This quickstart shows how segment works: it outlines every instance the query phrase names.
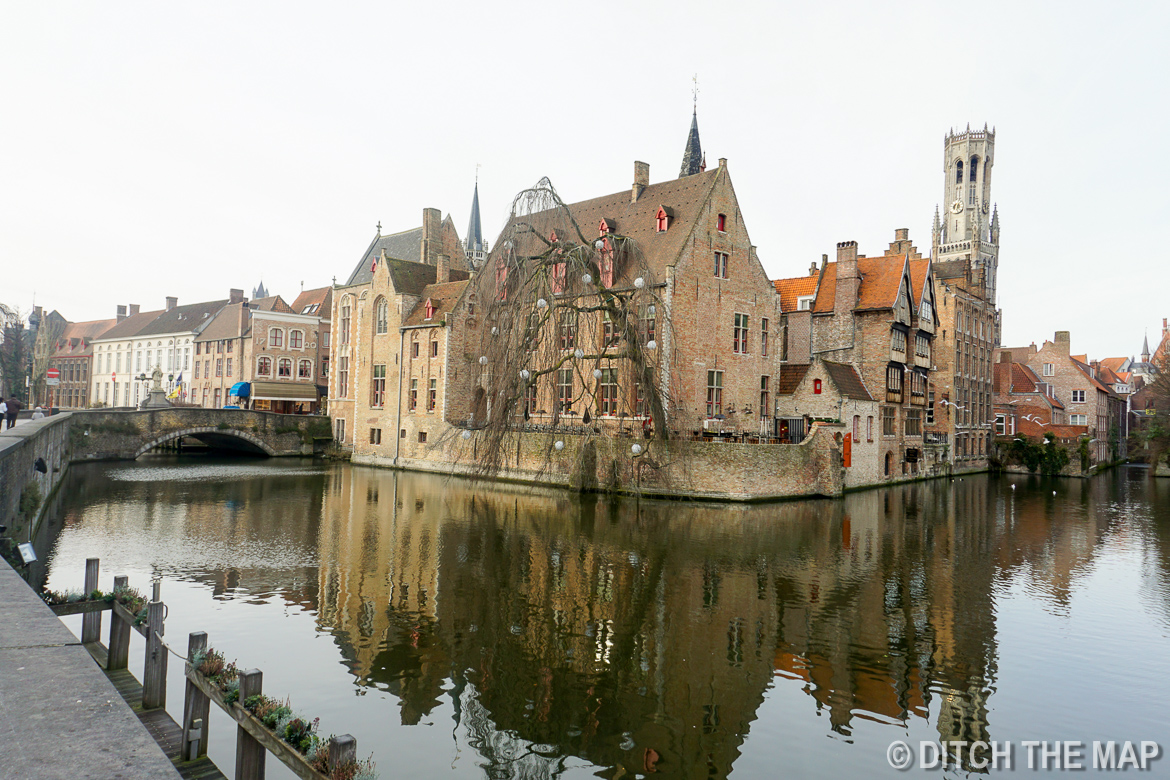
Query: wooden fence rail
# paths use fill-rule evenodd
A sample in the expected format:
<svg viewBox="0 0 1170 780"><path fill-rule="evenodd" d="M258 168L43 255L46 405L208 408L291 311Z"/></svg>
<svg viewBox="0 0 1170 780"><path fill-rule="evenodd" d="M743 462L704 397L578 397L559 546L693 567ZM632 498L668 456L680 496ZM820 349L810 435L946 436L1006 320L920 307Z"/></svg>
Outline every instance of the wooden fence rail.
<svg viewBox="0 0 1170 780"><path fill-rule="evenodd" d="M181 656L164 642L166 607L160 596L160 582L154 582L144 624L118 601L88 600L90 595L98 589L99 559L91 558L86 561L85 590L86 600L49 606L59 616L83 614L82 643L100 645L102 612L111 611L106 670L126 669L128 665L130 631L135 630L147 640L144 660L142 705L144 710L165 709L168 653L174 653L185 660L184 670L186 685L182 719L181 761L195 761L207 755L210 705L213 701L237 723L235 778L239 780L264 780L266 754L271 753L303 780L330 780L330 776L316 771L304 756L278 736L242 705L250 697L262 693L262 672L256 668L239 672L239 700L226 704L222 692L192 665L192 659L209 648L206 632L194 632L189 635L186 656ZM328 746L328 767L333 768L356 762L357 740L346 734L333 737ZM128 577L120 575L114 578L114 588L127 587Z"/></svg>

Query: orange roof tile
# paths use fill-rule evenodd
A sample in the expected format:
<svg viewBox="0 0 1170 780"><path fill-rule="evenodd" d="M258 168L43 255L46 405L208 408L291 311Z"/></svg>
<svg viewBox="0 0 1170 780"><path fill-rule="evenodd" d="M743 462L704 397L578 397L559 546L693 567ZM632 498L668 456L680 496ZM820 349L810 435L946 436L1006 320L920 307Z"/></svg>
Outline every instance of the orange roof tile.
<svg viewBox="0 0 1170 780"><path fill-rule="evenodd" d="M808 276L774 280L773 285L780 296L781 310L785 312L797 311L798 297L813 295L816 291L818 276L813 274Z"/></svg>
<svg viewBox="0 0 1170 780"><path fill-rule="evenodd" d="M894 308L907 263L905 255L893 256L883 256L870 258L862 257L857 258L857 266L861 281L856 310L877 310ZM836 261L827 263L813 309L817 313L831 312L834 308L837 266ZM919 260L911 264L911 285L916 288L924 283L928 260ZM913 264L920 264L918 268L922 281L915 284ZM911 308L915 308L921 289L911 289L915 299L911 301Z"/></svg>

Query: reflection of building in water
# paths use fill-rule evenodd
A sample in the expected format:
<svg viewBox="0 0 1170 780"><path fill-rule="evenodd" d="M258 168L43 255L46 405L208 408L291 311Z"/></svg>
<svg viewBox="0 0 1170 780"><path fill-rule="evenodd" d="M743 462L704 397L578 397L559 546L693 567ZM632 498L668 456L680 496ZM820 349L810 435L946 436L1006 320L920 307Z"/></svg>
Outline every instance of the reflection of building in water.
<svg viewBox="0 0 1170 780"><path fill-rule="evenodd" d="M989 740L988 699L997 675L993 603L998 580L1024 564L1045 571L1037 580L1057 599L1107 529L1090 524L1058 524L1045 490L1006 494L985 478L851 494L844 502L799 502L761 507L734 507L604 499L497 485L488 489L440 477L345 468L326 485L320 533L320 624L333 632L359 684L383 688L399 697L403 724L418 723L446 698L454 709L461 734L478 751L490 777L541 777L559 774L564 756L574 755L626 775L656 771L684 777L723 777L729 773L767 689L776 677L798 680L837 733L850 734L861 720L900 724L912 717L932 719L941 740Z"/></svg>

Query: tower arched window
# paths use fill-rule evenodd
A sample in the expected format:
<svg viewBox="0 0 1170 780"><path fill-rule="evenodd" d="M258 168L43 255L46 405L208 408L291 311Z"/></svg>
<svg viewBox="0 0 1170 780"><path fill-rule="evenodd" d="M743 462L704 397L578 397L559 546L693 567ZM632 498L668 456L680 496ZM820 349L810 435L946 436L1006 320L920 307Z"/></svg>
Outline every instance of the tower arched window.
<svg viewBox="0 0 1170 780"><path fill-rule="evenodd" d="M379 298L375 305L375 312L376 334L380 335L388 333L388 301L384 298Z"/></svg>
<svg viewBox="0 0 1170 780"><path fill-rule="evenodd" d="M956 184L961 184L963 181L963 162L959 159L956 163Z"/></svg>
<svg viewBox="0 0 1170 780"><path fill-rule="evenodd" d="M969 177L969 182L976 183L979 159L977 156L972 156L970 160Z"/></svg>

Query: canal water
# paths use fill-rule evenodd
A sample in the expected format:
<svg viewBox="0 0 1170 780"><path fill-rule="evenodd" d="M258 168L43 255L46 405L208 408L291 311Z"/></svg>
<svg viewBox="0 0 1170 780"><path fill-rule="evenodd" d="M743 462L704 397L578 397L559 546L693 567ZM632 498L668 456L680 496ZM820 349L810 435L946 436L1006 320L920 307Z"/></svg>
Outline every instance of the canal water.
<svg viewBox="0 0 1170 780"><path fill-rule="evenodd" d="M187 632L202 630L228 658L264 671L264 690L319 721L321 733L352 733L386 778L899 777L886 760L890 743L948 740L1013 742L1015 767L1027 760L1022 741L1157 741L1170 748L1170 479L1150 483L1141 469L1118 468L1091 481L979 476L912 484L821 500L749 506L619 499L308 461L149 457L132 464L93 464L72 467L47 565L49 588L79 588L86 557L101 557L104 584L121 572L144 591L157 576L168 608L167 641L185 650ZM234 726L213 707L211 756L229 775L234 762ZM944 775L962 777L981 772L964 752ZM168 708L181 712L182 680L172 667ZM1170 775L1170 759L1162 758L1146 774ZM292 776L271 757L268 777Z"/></svg>

